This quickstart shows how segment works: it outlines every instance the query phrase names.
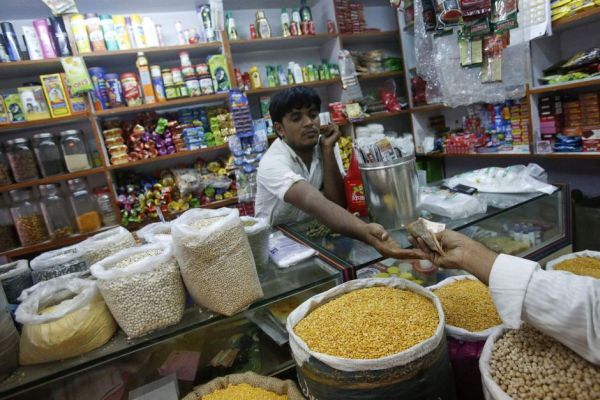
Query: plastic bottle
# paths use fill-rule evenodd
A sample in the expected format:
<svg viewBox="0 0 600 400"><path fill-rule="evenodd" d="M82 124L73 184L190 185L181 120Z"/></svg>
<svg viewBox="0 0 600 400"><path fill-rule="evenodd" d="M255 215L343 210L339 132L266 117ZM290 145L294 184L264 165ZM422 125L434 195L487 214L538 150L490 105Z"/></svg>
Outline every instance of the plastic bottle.
<svg viewBox="0 0 600 400"><path fill-rule="evenodd" d="M119 44L117 38L117 30L116 32L114 21L111 15L104 14L99 16L100 22L102 29L107 50L112 51L119 50Z"/></svg>
<svg viewBox="0 0 600 400"><path fill-rule="evenodd" d="M236 40L238 39L238 35L236 26L235 21L233 17L231 12L228 12L226 16L226 29L228 36L229 40Z"/></svg>
<svg viewBox="0 0 600 400"><path fill-rule="evenodd" d="M215 32L212 25L211 12L210 5L201 5L200 8L200 13L205 35L205 39L207 42L211 42L215 41Z"/></svg>
<svg viewBox="0 0 600 400"><path fill-rule="evenodd" d="M353 151L352 155L350 165L346 175L344 178L344 184L346 196L347 210L352 213L357 213L362 217L366 217L368 213L365 197L363 184L357 160Z"/></svg>
<svg viewBox="0 0 600 400"><path fill-rule="evenodd" d="M140 77L140 84L145 104L151 104L156 103L156 98L154 92L152 80L147 60L143 52L138 52L138 57L136 62L136 66Z"/></svg>
<svg viewBox="0 0 600 400"><path fill-rule="evenodd" d="M301 24L302 20L301 19L301 15L298 9L294 8L292 12L292 22L295 26L294 29L291 29L291 34L295 36L300 36L301 34Z"/></svg>
<svg viewBox="0 0 600 400"><path fill-rule="evenodd" d="M301 21L305 22L312 21L312 13L310 7L306 4L306 0L302 0L301 3L301 7L299 13L300 11Z"/></svg>
<svg viewBox="0 0 600 400"><path fill-rule="evenodd" d="M116 39L118 43L119 50L127 50L132 48L131 43L129 38L129 34L127 28L126 20L124 16L113 16L112 18L116 35Z"/></svg>
<svg viewBox="0 0 600 400"><path fill-rule="evenodd" d="M135 41L137 48L143 48L147 47L146 36L144 30L142 19L140 15L134 15L136 14L130 16L131 24Z"/></svg>
<svg viewBox="0 0 600 400"><path fill-rule="evenodd" d="M251 67L249 71L250 75L251 85L252 89L257 89L262 87L261 77L259 72L258 67L254 66L252 67Z"/></svg>
<svg viewBox="0 0 600 400"><path fill-rule="evenodd" d="M142 24L146 42L147 47L159 47L160 45L156 29L156 25L150 17L143 17Z"/></svg>
<svg viewBox="0 0 600 400"><path fill-rule="evenodd" d="M291 36L290 29L290 16L286 8L282 8L281 13L281 23L282 35L283 37L287 37Z"/></svg>
<svg viewBox="0 0 600 400"><path fill-rule="evenodd" d="M258 10L256 14L256 28L258 35L259 38L270 38L271 36L271 29L268 21L263 10Z"/></svg>
<svg viewBox="0 0 600 400"><path fill-rule="evenodd" d="M175 29L177 34L178 42L179 45L182 45L187 44L185 40L185 38L183 34L183 29L181 21L176 21L175 25Z"/></svg>

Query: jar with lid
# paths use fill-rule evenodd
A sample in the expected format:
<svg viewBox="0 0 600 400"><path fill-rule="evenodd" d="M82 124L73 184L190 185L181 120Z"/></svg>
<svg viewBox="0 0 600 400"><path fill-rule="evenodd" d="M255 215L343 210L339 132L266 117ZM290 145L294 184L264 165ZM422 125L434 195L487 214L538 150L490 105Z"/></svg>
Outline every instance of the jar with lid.
<svg viewBox="0 0 600 400"><path fill-rule="evenodd" d="M55 184L47 184L39 187L42 212L51 238L55 239L67 237L74 233L74 227L68 203L61 193L59 185Z"/></svg>
<svg viewBox="0 0 600 400"><path fill-rule="evenodd" d="M32 142L34 151L41 174L45 177L65 173L60 147L51 133L41 133L33 136Z"/></svg>
<svg viewBox="0 0 600 400"><path fill-rule="evenodd" d="M39 178L38 172L33 151L31 149L27 140L23 138L17 138L12 140L7 141L7 146L6 153L14 178L17 183Z"/></svg>
<svg viewBox="0 0 600 400"><path fill-rule="evenodd" d="M95 194L98 205L102 217L103 225L108 226L118 225L118 221L116 216L114 210L109 190L107 187L95 189Z"/></svg>
<svg viewBox="0 0 600 400"><path fill-rule="evenodd" d="M7 185L13 183L8 164L2 148L0 146L0 185Z"/></svg>
<svg viewBox="0 0 600 400"><path fill-rule="evenodd" d="M48 240L49 236L45 222L39 205L37 201L33 200L32 191L29 189L22 189L20 190L14 190L10 192L12 203L10 211L16 230L22 246L27 246L39 243Z"/></svg>
<svg viewBox="0 0 600 400"><path fill-rule="evenodd" d="M67 181L71 192L71 198L77 226L81 234L93 232L101 228L102 224L101 218L95 201L89 193L85 180L78 178Z"/></svg>
<svg viewBox="0 0 600 400"><path fill-rule="evenodd" d="M82 132L79 130L68 130L61 132L61 145L66 166L69 172L75 172L92 168L88 155Z"/></svg>
<svg viewBox="0 0 600 400"><path fill-rule="evenodd" d="M0 252L4 252L19 247L19 242L16 229L15 228L8 205L4 201L0 201Z"/></svg>

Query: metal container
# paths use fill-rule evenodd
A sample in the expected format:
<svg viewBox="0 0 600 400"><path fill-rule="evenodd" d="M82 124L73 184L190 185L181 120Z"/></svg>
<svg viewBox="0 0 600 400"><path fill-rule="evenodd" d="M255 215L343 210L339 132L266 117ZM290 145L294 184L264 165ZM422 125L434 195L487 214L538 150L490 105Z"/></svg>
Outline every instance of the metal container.
<svg viewBox="0 0 600 400"><path fill-rule="evenodd" d="M419 188L415 157L409 156L392 161L373 163L359 166L361 172L369 214L373 222L379 223L387 229L399 229L418 218L417 208Z"/></svg>

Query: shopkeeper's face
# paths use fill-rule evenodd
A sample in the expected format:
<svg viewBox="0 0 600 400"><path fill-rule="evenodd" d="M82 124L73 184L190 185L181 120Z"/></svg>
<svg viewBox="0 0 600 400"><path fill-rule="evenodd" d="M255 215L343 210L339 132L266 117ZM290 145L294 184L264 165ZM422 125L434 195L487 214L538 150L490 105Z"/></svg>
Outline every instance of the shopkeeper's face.
<svg viewBox="0 0 600 400"><path fill-rule="evenodd" d="M314 106L309 108L305 107L299 109L295 109L285 115L281 123L275 123L275 127L280 137L294 150L311 150L318 143L320 131L320 127L319 110Z"/></svg>

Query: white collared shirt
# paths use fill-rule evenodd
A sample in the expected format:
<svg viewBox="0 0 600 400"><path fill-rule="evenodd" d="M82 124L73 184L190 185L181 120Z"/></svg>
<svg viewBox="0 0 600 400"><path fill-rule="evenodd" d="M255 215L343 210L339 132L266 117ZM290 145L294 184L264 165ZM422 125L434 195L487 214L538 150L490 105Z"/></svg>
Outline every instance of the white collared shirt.
<svg viewBox="0 0 600 400"><path fill-rule="evenodd" d="M287 223L297 222L307 218L307 214L294 206L284 201L284 196L294 183L305 180L320 191L323 184L324 175L321 148L317 143L315 147L310 167L308 168L299 156L285 142L278 138L272 144L261 160L259 165L257 177L257 191L255 201L255 213L257 217L266 218L272 226Z"/></svg>
<svg viewBox="0 0 600 400"><path fill-rule="evenodd" d="M589 277L580 276L561 271L545 271L535 262L503 254L498 256L493 266L489 280L489 288L500 317L508 328L517 329L523 321L559 341L584 358L595 364L600 364L600 280Z"/></svg>

